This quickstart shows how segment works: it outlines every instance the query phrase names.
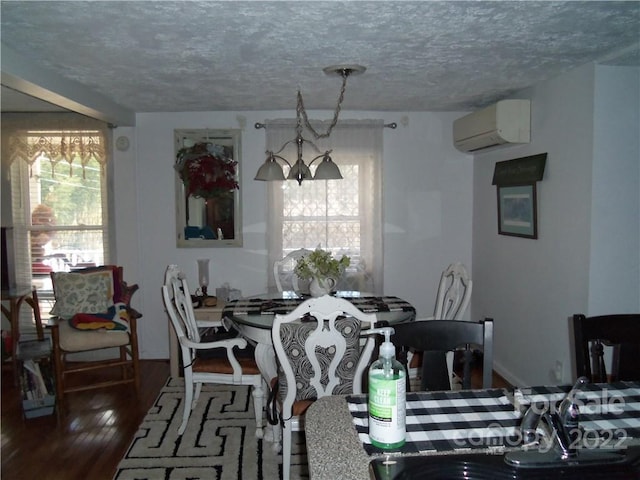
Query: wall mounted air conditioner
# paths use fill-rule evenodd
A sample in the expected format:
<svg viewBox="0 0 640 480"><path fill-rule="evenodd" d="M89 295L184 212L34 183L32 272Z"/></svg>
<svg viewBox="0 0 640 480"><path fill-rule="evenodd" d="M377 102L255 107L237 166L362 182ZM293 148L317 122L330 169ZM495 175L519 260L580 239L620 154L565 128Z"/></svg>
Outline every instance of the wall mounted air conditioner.
<svg viewBox="0 0 640 480"><path fill-rule="evenodd" d="M472 152L504 144L517 143L530 143L530 100L510 99L500 101L488 107L455 120L453 126L453 136L455 148L464 152Z"/></svg>

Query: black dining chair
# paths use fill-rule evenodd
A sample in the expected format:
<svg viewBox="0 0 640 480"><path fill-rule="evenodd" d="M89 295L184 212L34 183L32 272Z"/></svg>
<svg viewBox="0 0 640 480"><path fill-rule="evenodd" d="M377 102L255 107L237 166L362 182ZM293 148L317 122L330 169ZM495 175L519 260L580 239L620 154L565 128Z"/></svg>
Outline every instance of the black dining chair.
<svg viewBox="0 0 640 480"><path fill-rule="evenodd" d="M424 351L422 362L421 390L451 390L451 384L446 362L446 352L462 349L463 366L462 389L471 389L471 366L475 353L479 348L482 352L483 364L483 379L482 388L491 388L492 384L493 344L493 320L488 318L479 322L451 320L432 320L399 324L393 325L395 333L391 337L392 342L396 345L397 359L406 366L407 358L406 353L411 349Z"/></svg>
<svg viewBox="0 0 640 480"><path fill-rule="evenodd" d="M618 314L594 316L588 317L582 314L574 314L572 319L574 346L574 354L577 377L586 376L590 381L595 383L621 380L632 381L640 380L640 314ZM613 347L612 364L611 373L607 373L604 356L604 345Z"/></svg>
<svg viewBox="0 0 640 480"><path fill-rule="evenodd" d="M416 321L431 320L462 320L467 310L471 297L473 282L465 266L460 262L450 264L442 273L438 289L433 316L422 318L417 318ZM408 365L409 363L408 375L411 380L418 377L418 371L422 361L422 356L420 350L409 354ZM451 352L447 354L447 364L449 375L455 377L453 365L455 360L456 352Z"/></svg>

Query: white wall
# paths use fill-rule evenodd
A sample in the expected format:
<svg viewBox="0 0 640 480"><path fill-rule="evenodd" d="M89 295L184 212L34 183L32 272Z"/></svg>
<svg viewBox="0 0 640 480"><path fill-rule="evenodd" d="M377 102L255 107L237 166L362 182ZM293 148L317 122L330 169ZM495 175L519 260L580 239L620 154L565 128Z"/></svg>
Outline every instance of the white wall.
<svg viewBox="0 0 640 480"><path fill-rule="evenodd" d="M454 149L452 142L452 124L454 119L460 117L464 113L416 113L409 115L409 125L385 134L384 145L384 178L383 187L384 231L384 294L401 296L416 306L419 318L433 315L434 304L441 272L451 263L458 261L463 262L471 270L472 202L473 189L472 178L473 161L471 156L462 154Z"/></svg>
<svg viewBox="0 0 640 480"><path fill-rule="evenodd" d="M640 210L640 68L630 68L598 66L596 72L594 108L595 112L594 139L594 160L593 164L590 274L588 314L595 315L611 313L634 313L640 311L640 230L639 226Z"/></svg>
<svg viewBox="0 0 640 480"><path fill-rule="evenodd" d="M118 262L124 265L127 278L141 285L133 305L144 314L139 323L141 357L146 358L168 358L168 320L164 312L160 292L166 265L178 263L188 275L194 289L197 269L196 258L210 258L212 277L210 290L227 281L245 295L254 295L266 291L270 269L267 264L266 241L266 185L252 179L264 159L265 141L264 130L255 130L253 125L266 119L292 117L293 111L278 112L199 112L138 114L132 148L135 152L135 171L132 171L130 152L115 152L118 178L116 185L117 198L123 193L132 208L119 209L117 220ZM384 261L384 293L402 297L414 304L421 316L431 315L440 273L452 261L462 261L471 267L472 178L473 160L452 148L451 124L461 113L344 112L341 119L378 118L399 123L397 130L385 129L383 169ZM187 128L239 128L238 116L245 126L242 133L241 185L243 232L243 248L177 249L175 235L174 158L173 130ZM330 118L332 112L310 112L310 118ZM130 199L131 179L135 176L136 202ZM133 132L117 129L113 137ZM137 232L138 239L129 234L131 227ZM126 185L127 192L119 192L120 185ZM403 115L407 120L404 127L400 121Z"/></svg>
<svg viewBox="0 0 640 480"><path fill-rule="evenodd" d="M640 247L638 235L637 79L635 97L620 122L634 117L627 111L635 108L635 130L617 130L615 141L635 144L635 157L621 157L622 147L610 149L614 144L600 122L594 122L596 81L595 66L586 65L523 92L515 97L532 99L532 142L528 145L493 151L477 155L474 161L474 227L473 256L474 290L471 313L475 317L492 316L495 320L495 369L511 382L518 385L558 383L552 373L557 361L562 362L562 381L569 383L573 377L568 319L574 313L591 314L597 301L590 302L590 281L599 276L598 283L617 282L619 278L609 267L594 272L589 264L599 258L606 242L598 232L609 209L621 209L619 217L630 223L621 233L636 232L624 243L627 254L635 248L636 256L630 254L631 263L615 262L638 292L637 252ZM539 238L535 240L497 235L496 187L491 185L495 162L545 152L549 154L544 179L538 183L538 220ZM628 168L633 162L637 162L628 182L613 183L601 173L601 163L606 161L607 169ZM634 303L637 312L637 295L629 301L630 288L609 293L616 296L607 300L607 311L620 305L620 301ZM612 77L601 85L614 98L629 97L626 91L611 91L607 88L621 81L628 88L633 82L619 79L612 71ZM616 188L626 191L616 199L598 200L603 195L609 196ZM594 146L594 131L599 142ZM619 227L622 219L614 222ZM599 244L592 248L592 241Z"/></svg>

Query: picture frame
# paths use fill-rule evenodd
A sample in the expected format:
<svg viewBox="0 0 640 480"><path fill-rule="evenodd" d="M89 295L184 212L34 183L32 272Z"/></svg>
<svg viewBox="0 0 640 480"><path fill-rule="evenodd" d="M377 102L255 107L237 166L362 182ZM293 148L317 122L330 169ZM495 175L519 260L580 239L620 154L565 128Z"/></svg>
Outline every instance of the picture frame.
<svg viewBox="0 0 640 480"><path fill-rule="evenodd" d="M534 239L538 239L537 222L537 205L536 184L534 183L523 185L497 185L498 226L498 234Z"/></svg>
<svg viewBox="0 0 640 480"><path fill-rule="evenodd" d="M235 162L235 179L240 187L222 198L202 198L189 195L186 191L184 183L176 171L175 178L176 206L176 243L178 248L243 247L242 230L241 203L241 129L176 129L174 131L175 155L182 147L190 147L197 143L211 144L224 150L226 156Z"/></svg>

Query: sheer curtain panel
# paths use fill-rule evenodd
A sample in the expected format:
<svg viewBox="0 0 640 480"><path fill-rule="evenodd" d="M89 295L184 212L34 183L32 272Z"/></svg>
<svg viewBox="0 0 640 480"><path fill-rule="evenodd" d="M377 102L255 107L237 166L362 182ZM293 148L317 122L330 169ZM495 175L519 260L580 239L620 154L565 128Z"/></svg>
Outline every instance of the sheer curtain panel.
<svg viewBox="0 0 640 480"><path fill-rule="evenodd" d="M305 130L302 135L316 144L321 152L316 151L311 145L305 142L303 153L306 163L326 150L332 150L331 156L343 175L343 180L304 180L300 186L296 181L270 182L268 188L268 258L270 266L289 252L301 248L314 249L319 246L332 252L334 256L348 255L351 259L351 265L338 289L367 291L373 293L382 293L382 248L381 175L384 125L382 120L349 120L338 122L330 137L316 140L311 132ZM271 120L266 123L266 150L278 151L285 142L295 137L295 120ZM279 154L292 163L296 160L296 147L294 142ZM311 122L317 132L325 132L329 122ZM269 276L269 288L274 287L274 280ZM310 168L314 173L317 161ZM289 168L284 165L285 177Z"/></svg>

